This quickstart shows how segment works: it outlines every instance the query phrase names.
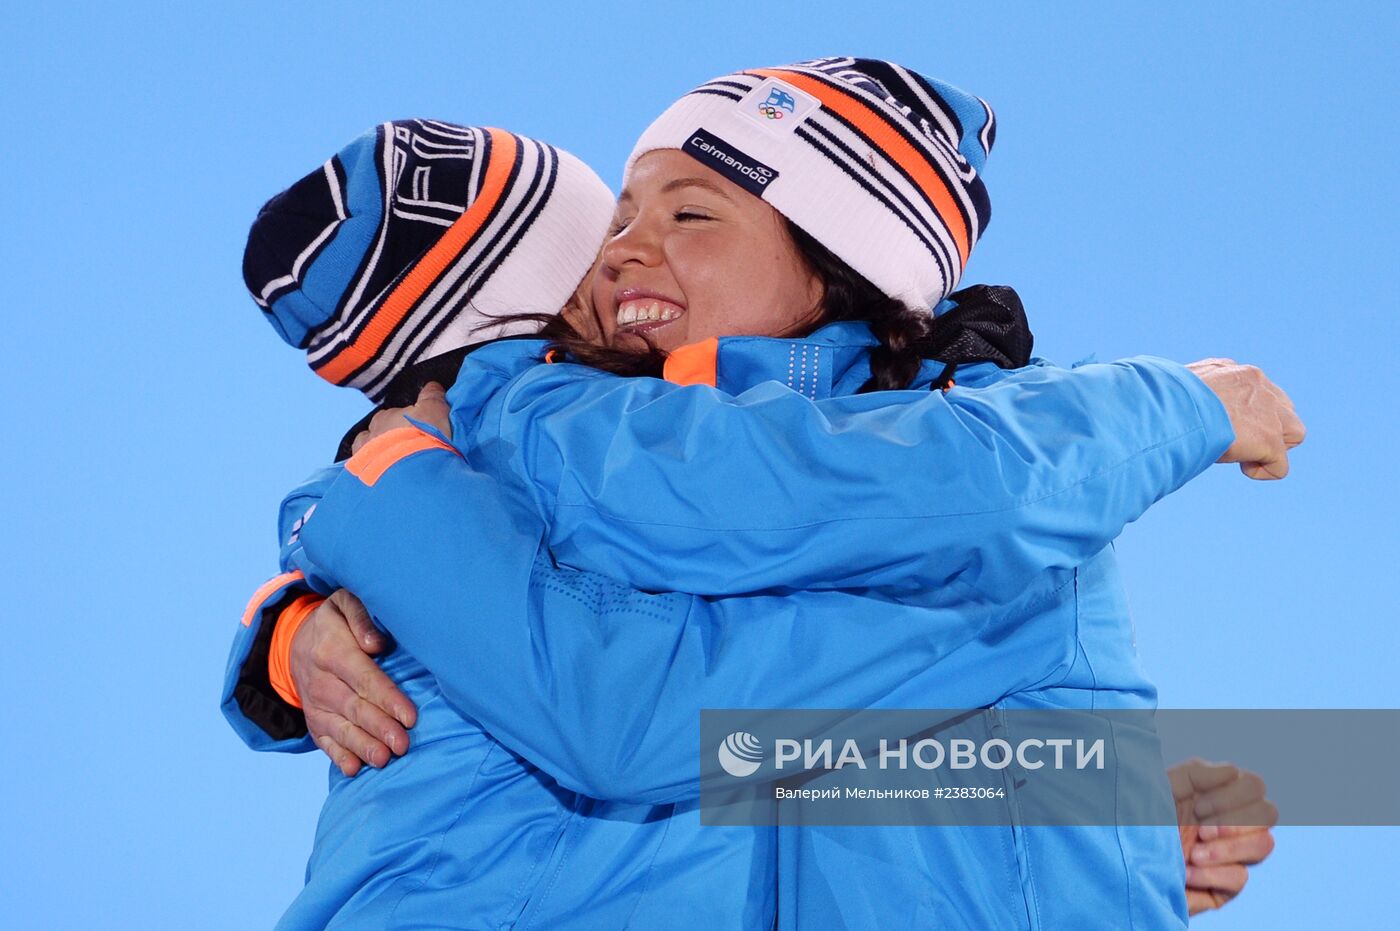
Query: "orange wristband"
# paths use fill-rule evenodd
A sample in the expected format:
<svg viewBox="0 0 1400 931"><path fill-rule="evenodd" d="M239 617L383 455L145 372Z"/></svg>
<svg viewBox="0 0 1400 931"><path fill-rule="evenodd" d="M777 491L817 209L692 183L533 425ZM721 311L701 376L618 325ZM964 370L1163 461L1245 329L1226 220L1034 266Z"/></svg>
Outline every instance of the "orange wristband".
<svg viewBox="0 0 1400 931"><path fill-rule="evenodd" d="M283 609L277 620L270 646L268 661L269 680L275 692L286 702L294 707L301 708L302 704L290 671L290 651L293 639L303 623L325 599L322 595L306 594L296 599Z"/></svg>

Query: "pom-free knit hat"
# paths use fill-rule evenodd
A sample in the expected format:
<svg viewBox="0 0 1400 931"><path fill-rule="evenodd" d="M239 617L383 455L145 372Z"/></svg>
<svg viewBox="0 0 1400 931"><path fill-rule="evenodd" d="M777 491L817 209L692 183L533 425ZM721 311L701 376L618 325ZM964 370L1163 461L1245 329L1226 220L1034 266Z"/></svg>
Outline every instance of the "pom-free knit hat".
<svg viewBox="0 0 1400 931"><path fill-rule="evenodd" d="M531 321L500 323L494 318L513 313L557 313L576 289L597 255L613 212L613 194L588 166L564 150L498 129L462 126L433 120L406 120L383 123L350 143L318 169L268 201L250 229L243 265L245 283L273 326L287 343L306 350L310 367L333 384L354 386L378 402L392 377L414 363L472 343L537 328Z"/></svg>
<svg viewBox="0 0 1400 931"><path fill-rule="evenodd" d="M657 149L680 149L765 201L887 294L928 312L956 288L971 251L990 218L990 203L980 175L995 138L994 114L986 102L949 85L923 77L896 64L872 59L828 58L738 72L702 84L671 105L641 136L627 163L627 174L640 156Z"/></svg>

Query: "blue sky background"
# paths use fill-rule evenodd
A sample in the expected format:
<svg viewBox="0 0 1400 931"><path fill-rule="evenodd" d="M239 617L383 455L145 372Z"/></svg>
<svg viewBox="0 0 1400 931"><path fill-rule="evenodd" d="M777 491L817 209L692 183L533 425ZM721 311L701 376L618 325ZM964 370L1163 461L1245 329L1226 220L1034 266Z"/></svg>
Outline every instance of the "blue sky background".
<svg viewBox="0 0 1400 931"><path fill-rule="evenodd" d="M0 821L0 912L7 927L228 927L268 927L297 890L326 779L322 758L257 756L243 749L215 707L226 650L248 594L275 569L275 504L310 468L324 461L363 402L318 380L274 335L240 285L242 239L258 205L376 121L413 115L505 126L571 148L615 186L632 139L675 95L717 73L829 53L891 58L987 97L1000 114L1000 139L985 172L996 215L965 280L1015 284L1028 306L1040 353L1063 362L1149 352L1185 361L1220 354L1259 364L1290 391L1311 432L1287 482L1260 485L1220 466L1131 526L1120 543L1142 649L1168 707L1396 707L1396 534L1397 146L1393 57L1400 25L1394 3L936 4L779 3L640 5L419 2L412 4L224 4L27 4L10 10L0 41L3 182L4 348L0 382L15 433L0 459L6 670L0 679L5 799ZM1238 902L1200 925L1223 928L1377 927L1394 921L1397 829L1279 829L1279 848Z"/></svg>

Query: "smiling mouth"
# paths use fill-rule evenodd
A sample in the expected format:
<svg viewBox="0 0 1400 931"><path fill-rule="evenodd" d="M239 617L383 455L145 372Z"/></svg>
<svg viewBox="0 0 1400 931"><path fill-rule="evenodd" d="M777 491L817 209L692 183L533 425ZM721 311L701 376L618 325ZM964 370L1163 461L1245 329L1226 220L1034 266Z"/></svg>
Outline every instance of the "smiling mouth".
<svg viewBox="0 0 1400 931"><path fill-rule="evenodd" d="M616 317L616 325L620 328L637 329L651 329L684 316L685 310L677 305L668 301L649 297L624 300L618 306Z"/></svg>

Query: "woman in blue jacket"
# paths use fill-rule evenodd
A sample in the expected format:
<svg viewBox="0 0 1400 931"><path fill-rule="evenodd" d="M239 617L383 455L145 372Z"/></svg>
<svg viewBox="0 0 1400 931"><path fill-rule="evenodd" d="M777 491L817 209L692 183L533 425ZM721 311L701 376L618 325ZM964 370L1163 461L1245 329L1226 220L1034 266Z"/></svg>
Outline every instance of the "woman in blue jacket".
<svg viewBox="0 0 1400 931"><path fill-rule="evenodd" d="M476 495L470 493L472 483L481 475L494 475L505 488L516 488L496 498L518 509L491 526L513 527L519 523L519 514L533 511L547 521L547 550L559 559L562 552L570 565L585 565L590 553L622 579L635 574L639 578L629 579L640 586L674 569L684 574L683 560L673 567L664 548L668 542L683 553L703 545L705 558L688 562L695 565L685 582L694 590L723 594L727 590L751 592L771 584L801 585L813 591L777 596L752 596L748 599L689 600L685 618L674 629L664 622L660 626L672 641L674 662L700 649L699 658L726 640L707 640L704 631L726 630L719 622L727 611L758 612L754 617L782 618L784 609L790 611L788 624L822 614L821 604L840 607L828 610L832 619L850 615L853 610L870 611L874 605L873 618L885 613L900 617L906 611L943 612L943 624L933 623L931 630L962 630L963 643L979 642L977 637L996 631L983 645L996 643L1008 652L981 656L979 664L990 668L1000 661L1016 662L1017 655L1007 647L1006 631L985 618L982 624L968 624L978 605L1011 605L999 615L1001 621L1035 618L1045 623L1012 624L1012 631L1052 632L1057 616L1061 621L1077 618L1069 627L1082 627L1084 614L1103 617L1102 640L1091 645L1096 659L1113 659L1094 684L1075 680L1081 657L1090 652L1083 638L1095 639L1083 632L1071 634L1063 627L1058 635L1049 632L1049 670L1020 682L991 683L991 676L980 677L990 691L978 695L976 686L968 685L960 697L967 700L948 702L936 681L929 681L926 688L895 689L888 701L892 704L993 705L1002 697L1062 688L1066 693L1092 687L1120 693L1139 702L1151 700L1150 686L1146 686L1123 647L1123 628L1112 629L1122 607L1111 598L1072 599L1065 593L1080 586L1111 591L1114 581L1111 567L1103 556L1093 557L1098 545L1076 555L1055 554L1040 568L1050 570L1029 583L1017 576L1027 559L1047 558L1049 541L1052 538L1035 520L1029 521L1027 535L1007 547L1007 551L1029 551L1029 558L992 559L990 565L966 558L939 566L936 558L925 552L896 556L874 570L851 565L829 552L834 541L852 539L863 545L878 544L898 520L908 527L911 516L932 521L943 519L944 539L958 539L958 532L978 525L977 516L949 510L949 500L919 511L920 496L893 495L875 502L865 527L856 521L831 538L823 540L821 532L830 528L793 523L791 517L804 512L784 509L790 502L783 500L781 489L766 482L768 475L725 473L726 456L703 460L710 467L696 488L701 497L723 495L734 487L733 482L746 480L765 505L757 527L721 526L706 522L715 511L702 500L698 506L687 486L685 498L670 501L671 513L678 520L659 522L668 525L660 538L638 548L636 543L619 543L621 533L635 532L639 523L650 525L657 507L664 516L668 502L653 492L671 490L676 483L696 478L696 448L677 447L669 468L662 466L653 468L643 461L657 453L654 442L618 447L612 440L607 469L590 474L587 469L591 451L581 432L584 420L578 416L579 406L620 425L618 436L632 436L643 440L663 436L663 426L677 433L677 419L694 429L679 429L680 435L695 440L703 454L705 438L724 441L729 427L706 433L702 427L715 427L714 420L733 426L741 422L743 416L755 416L760 429L787 427L786 434L805 444L805 438L844 432L882 420L868 451L888 456L886 461L898 476L900 467L921 465L935 476L940 468L959 469L967 464L949 456L940 461L899 458L900 451L918 447L911 444L940 421L975 435L977 426L1006 426L996 415L1010 407L1002 407L993 386L999 379L996 373L968 370L959 379L960 387L947 400L926 393L918 400L893 396L845 407L830 402L850 399L846 396L869 381L869 375L875 369L888 374L892 368L889 361L905 363L904 385L942 385L943 366L920 365L916 354L912 373L887 337L870 352L877 339L864 327L826 327L811 338L782 345L775 340L726 341L717 345L717 351L710 355L716 385L723 371L730 379L724 386L738 392L738 397L729 403L700 388L685 391L647 382L605 383L606 376L582 377L565 364L547 369L534 366L531 354L539 354L525 345L493 347L490 358L471 359L454 391L454 439L470 462L464 462L445 443L419 445L410 457L385 460L370 470L378 477L366 482L364 470L387 448L383 444L360 452L372 454L358 465L360 472L338 478L314 520L303 531L312 563L332 572L337 581L352 581L377 615L395 631L408 653L419 657L438 677L443 689L458 707L485 723L488 731L538 765L554 778L600 797L662 801L670 798L683 798L694 788L694 735L683 726L679 730L685 738L674 738L659 727L656 753L640 753L652 731L645 726L621 727L619 736L624 738L611 756L606 741L596 739L605 729L597 717L580 723L579 728L551 726L551 700L570 691L569 682L609 672L615 680L618 669L655 671L662 676L656 692L647 692L643 705L662 709L668 672L664 654L655 663L636 663L637 656L621 656L613 666L590 664L590 652L574 652L584 642L606 654L614 644L632 645L631 636L591 638L585 633L581 640L571 640L566 630L562 640L542 636L544 632L524 622L521 642L533 651L538 672L548 672L538 684L542 697L537 716L526 697L523 714L520 708L507 708L518 696L485 688L486 696L494 693L497 710L480 698L486 677L478 671L467 675L465 682L450 683L451 670L425 658L435 650L430 637L412 633L411 619L415 609L421 616L423 594L431 590L442 597L430 597L428 612L439 618L437 637L457 641L449 647L480 649L494 636L510 642L514 629L508 622L496 628L501 616L497 611L520 611L519 587L499 598L477 589L477 609L491 613L484 619L495 632L473 629L458 619L469 616L472 609L461 604L460 611L448 610L449 586L463 582L449 560L446 568L417 577L418 562L428 563L422 548L406 551L408 558L390 559L400 583L388 586L376 581L374 559L366 561L353 555L353 542L364 541L366 528L373 528L377 537L390 527L412 526L415 516L431 520L434 550L462 554L447 543L452 528L482 527L480 522L443 521L444 514L465 515L436 505L427 512L400 501L384 511L389 523L374 524L371 515L381 513L376 508L413 489L430 487L417 475L418 481L409 481L419 469L430 469L436 489L455 489L445 500L482 502L481 488ZM645 165L628 175L637 184L629 184L638 216L630 218L628 234L616 237L610 247L613 255L605 256L604 272L594 278L606 283L594 289L595 302L609 313L603 318L603 328L615 332L636 331L642 313L647 315L642 327L658 324L652 331L658 337L668 325L685 322L689 335L697 335L695 324L715 319L713 307L705 307L703 284L687 292L668 291L658 272L662 265L648 264L647 251L656 241L689 235L683 224L723 224L728 205L713 200L697 209L656 211L657 197L683 193L686 200L696 200L696 186L670 187L685 177L662 159L673 159L669 152L659 153L647 164L663 166L649 180ZM953 897L949 883L927 882L929 875L910 883L913 899L894 896L898 878L889 871L894 865L869 854L890 838L889 830L863 832L870 862L883 862L886 869L870 877L839 861L822 862L820 852L850 849L851 838L839 844L823 845L812 840L810 831L799 831L791 837L785 892L791 898L779 916L794 920L816 904L829 905L814 879L820 876L876 883L906 909L899 914L955 917L971 926L1006 923L1007 909L1018 915L1017 925L1045 923L1056 927L1056 921L1042 917L1042 908L1049 906L1039 902L1027 860L1001 864L1020 871L1016 889L1022 895L1013 902L985 885L983 895L964 893ZM1185 472L1195 473L1228 443L1228 424L1210 394L1194 379L1162 363L1139 363L1138 367L1103 367L1103 371L1077 373L1089 395L1096 389L1106 389L1110 397L1124 386L1114 381L1114 376L1143 378L1151 385L1147 395L1164 399L1163 422L1172 423L1171 409L1190 416L1185 418L1195 424L1167 441L1181 444L1177 452L1164 454L1155 475L1186 465ZM1088 465L1074 457L1081 444L1035 444L1024 434L1002 434L1005 444L996 450L1003 468L982 483L978 473L958 474L948 481L947 490L962 492L953 503L1000 493L1014 499L1018 493L1037 492L1024 499L1038 503L1080 488L1082 483L1039 484L1043 479L1024 473L1009 474L1004 470L1024 454L1036 465L1043 465L1043 457L1068 454L1069 458L1057 461L1061 482L1075 467ZM726 693L704 693L703 686L711 683L703 666L700 678L689 680L703 689L696 697L712 704L711 694L723 704L741 703L755 694L796 706L813 699L829 703L835 697L840 705L878 705L883 700L872 679L866 683L832 682L830 691L823 691L818 683L803 693L796 685L790 691L762 691L759 686L767 679L751 684L746 696L742 679L731 680L736 689ZM800 176L801 165L791 169L775 158L769 161L733 143L713 128L719 117L706 114L704 140L685 156L708 165L720 149L730 161L721 162L728 169L731 161L758 173L763 166L777 173L763 183L776 183L773 178ZM577 574L566 575L570 583L551 577L547 572L560 570L548 563L536 563L534 573L520 585L547 600L549 591L572 593L575 600L589 601L587 589L602 582L580 582ZM782 91L794 101L793 115L798 103L807 103L803 88L814 90L811 81L846 81L842 75L857 69L856 63L829 63L829 71L819 67L796 69L791 74L802 79ZM1051 396L1063 384L1064 373L1038 370L1006 379L1007 386L1022 378L1023 399ZM753 251L750 254L764 260L759 271L783 283L783 293L800 295L802 281L781 276L795 270L782 256ZM776 642L791 650L794 640L752 620L747 625L733 624L734 637L753 630L751 642L757 651ZM815 482L801 484L805 508L824 494L839 509L841 485L828 476L814 476ZM1128 497L1146 498L1143 505L1188 478L1189 474L1174 474L1164 487L1145 490L1140 485L1111 495L1098 505L1121 504ZM774 349L786 351L787 381L794 391L775 392L764 385L746 383L746 380L781 375L782 356L775 370ZM962 838L962 847L941 850L944 869L959 861L953 852L963 849L962 863L972 871L979 862L985 871L989 861L984 856L968 856L968 838ZM854 597L840 590L854 585L902 593L898 603ZM1170 883L1151 875L1150 864L1161 859L1144 858L1140 864L1147 872L1137 877L1144 889L1169 890ZM778 571L761 560L785 552L789 554L786 583L764 573ZM1178 909L1179 902L1151 901L1134 906L1130 894L1127 907L1141 908L1149 916ZM678 284L686 273L677 259L687 255L684 247L666 256L665 272L679 279L669 283ZM350 534L337 516L353 500L352 512L370 523ZM1123 914L1110 910L1106 900L1089 899L1100 907L1099 916L1109 925L1121 924ZM1074 428L1090 425L1082 417L1056 420L1092 447L1091 437ZM746 203L734 192L725 190L723 174L716 181L700 173L721 194L738 204ZM739 283L746 287L749 299L763 299L764 278ZM604 701L595 712L604 718L615 716L626 702ZM675 880L699 888L718 888L703 876L692 874ZM542 656L548 659L579 657L579 664L542 662L541 646L558 642L558 652L547 650ZM551 740L593 742L592 747L561 750L550 745ZM636 781L610 784L595 774L630 774ZM1094 537L1079 525L1070 527L1069 539L1088 542ZM687 628L690 617L720 612L711 624L696 622L695 627ZM1112 852L1116 858L1137 848L1119 839ZM1014 845L1018 858L1030 857L1030 845L1019 839ZM947 640L930 657L945 660L958 649L947 650ZM657 234L657 217L670 216L673 228ZM608 489L607 483L618 476L635 476L620 488ZM869 915L856 912L841 920L849 924L861 924ZM1133 455L1151 457L1162 447L1142 446ZM498 657L500 668L523 668L506 666L509 650L519 645L515 641ZM448 477L456 469L468 469L457 476L467 487L454 487ZM743 574L736 576L733 565L724 560L742 556ZM764 85L760 81L747 90L753 98L763 95ZM713 83L729 87L742 83L745 75ZM568 773L570 763L579 763L579 773L594 772L595 778ZM817 676L837 659L836 655L815 666ZM1053 418L1063 406L1049 405L1041 412ZM578 697L586 703L592 695L607 694L581 689ZM846 123L860 124L862 116L845 113ZM1103 478L1099 471L1085 471L1079 478ZM402 601L410 593L421 601L412 607ZM832 507L817 507L816 513L841 514ZM1087 865L1080 867L1079 888L1083 889ZM882 251L899 252L900 244L885 244ZM938 272L940 282L948 282L957 275ZM986 395L965 386L987 384ZM663 850L654 848L654 863L664 860ZM497 586L504 580L495 575L484 580ZM976 904L992 909L977 918ZM836 111L851 107L839 101L830 105ZM403 585L405 572L411 573L415 584ZM531 734L533 727L559 734ZM1083 579L1077 566L1088 558ZM953 602L938 601L952 593L959 599ZM955 249L961 241L957 235L948 237ZM1146 433L1132 434L1130 442L1146 438ZM934 839L937 832L919 832L925 839ZM672 360L685 359L688 353L672 353ZM757 545L741 542L749 537L760 540ZM862 63L868 72L880 63ZM940 583L942 588L931 592L929 583ZM887 295L896 285L881 284ZM1070 696L1057 694L1053 700L1067 701ZM596 609L598 588L592 590L592 599ZM842 898L843 902L859 902L861 897ZM776 640L764 640L764 633L775 634ZM654 926L654 921L640 921L639 926ZM427 754L423 746L415 748L415 754ZM686 144L701 136L687 134ZM734 153L752 156L747 163ZM629 513L638 497L644 502ZM821 127L809 120L813 134ZM762 898L753 902L761 914ZM1100 547L1116 530L1097 542ZM786 322L800 324L800 315ZM529 686L516 690L528 696ZM686 858L693 866L704 861ZM1057 653L1053 646L1057 641L1063 649ZM490 545L490 553L498 552L498 546ZM764 189L776 196L778 188ZM647 277L635 277L643 268ZM1006 848L993 845L988 852ZM612 306L607 305L611 285ZM752 174L739 173L753 182ZM386 777L394 772L392 767L384 772ZM939 889L949 898L939 899ZM764 82L778 80L764 75ZM978 677L968 677L967 682L976 682ZM482 665L496 668L490 660ZM828 628L818 625L824 636ZM884 664L895 674L895 666ZM784 682L775 675L773 683ZM617 494L627 499L620 504ZM831 279L821 282L829 288ZM499 551L509 551L509 546L499 548Z"/></svg>

